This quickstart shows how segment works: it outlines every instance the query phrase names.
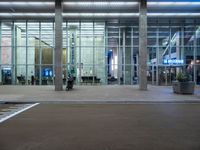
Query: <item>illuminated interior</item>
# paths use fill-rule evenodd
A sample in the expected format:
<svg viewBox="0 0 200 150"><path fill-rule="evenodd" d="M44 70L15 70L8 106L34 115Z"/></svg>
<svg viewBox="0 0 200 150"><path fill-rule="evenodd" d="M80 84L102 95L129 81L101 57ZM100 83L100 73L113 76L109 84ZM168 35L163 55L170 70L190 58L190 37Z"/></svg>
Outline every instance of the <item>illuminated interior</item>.
<svg viewBox="0 0 200 150"><path fill-rule="evenodd" d="M102 85L113 84L122 84L129 85L138 84L138 70L139 36L138 22L139 12L139 2L136 0L117 1L112 0L90 1L76 1L64 0L63 5L63 81L65 85L67 73L73 74L76 79L75 83L78 85L86 84L83 81L84 77L95 77L91 84L98 84ZM5 1L0 1L0 65L0 82L3 84L11 84L16 85L21 84L50 85L54 85L54 69L55 27L54 16L55 18L55 4L53 0L37 1L9 0ZM148 84L159 85L170 85L174 79L179 70L185 70L189 72L196 84L200 84L200 2L196 1L164 1L148 0L147 5L148 29L148 71L147 76L148 80Z"/></svg>

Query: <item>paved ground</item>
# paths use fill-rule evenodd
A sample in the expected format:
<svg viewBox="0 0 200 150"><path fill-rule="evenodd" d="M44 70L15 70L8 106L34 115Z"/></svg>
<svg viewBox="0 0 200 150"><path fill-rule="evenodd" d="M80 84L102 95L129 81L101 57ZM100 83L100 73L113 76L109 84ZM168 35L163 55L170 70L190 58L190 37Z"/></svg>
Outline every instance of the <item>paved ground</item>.
<svg viewBox="0 0 200 150"><path fill-rule="evenodd" d="M161 102L166 101L172 102L177 101L177 102L182 101L186 101L190 102L195 101L200 101L200 89L198 86L195 90L195 95L184 95L174 94L172 91L172 87L162 86L148 86L148 91L139 91L137 86L122 86L114 85L112 86L75 86L72 91L62 91L58 92L54 91L54 86L0 86L0 100L13 101L28 101L51 102L70 102L75 103L96 102L100 103L111 102L134 102L139 101L137 102L145 101L149 102L150 101L156 102L157 101Z"/></svg>
<svg viewBox="0 0 200 150"><path fill-rule="evenodd" d="M162 103L163 104L109 104L105 105L101 104L97 105L87 104L78 105L60 104L41 104L15 117L0 124L0 149L3 150L200 150L200 104L166 104Z"/></svg>
<svg viewBox="0 0 200 150"><path fill-rule="evenodd" d="M70 91L62 91L58 92L54 91L54 86L0 86L0 108L3 109L5 101L40 102L41 104L22 113L0 124L0 150L200 150L200 88L197 87L194 95L182 95L174 94L171 87L161 86L149 86L147 91L139 91L137 86L116 86L75 86L74 90Z"/></svg>

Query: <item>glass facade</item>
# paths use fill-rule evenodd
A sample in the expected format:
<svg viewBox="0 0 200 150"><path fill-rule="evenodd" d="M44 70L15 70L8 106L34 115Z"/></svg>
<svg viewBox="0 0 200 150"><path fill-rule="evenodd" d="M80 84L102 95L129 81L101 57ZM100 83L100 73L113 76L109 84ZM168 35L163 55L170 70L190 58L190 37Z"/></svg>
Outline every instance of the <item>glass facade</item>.
<svg viewBox="0 0 200 150"><path fill-rule="evenodd" d="M109 84L124 84L128 85L137 84L139 79L138 74L139 32L137 19L130 21L117 20L107 21L63 21L63 83L66 84L66 77L71 73L75 78L76 85ZM54 85L54 49L55 37L54 22L26 21L1 21L0 24L0 82L3 84L11 84L16 85L20 84L33 85ZM170 85L179 71L184 70L191 74L193 81L200 85L200 20L196 19L148 19L148 69L147 74L148 84L161 85Z"/></svg>

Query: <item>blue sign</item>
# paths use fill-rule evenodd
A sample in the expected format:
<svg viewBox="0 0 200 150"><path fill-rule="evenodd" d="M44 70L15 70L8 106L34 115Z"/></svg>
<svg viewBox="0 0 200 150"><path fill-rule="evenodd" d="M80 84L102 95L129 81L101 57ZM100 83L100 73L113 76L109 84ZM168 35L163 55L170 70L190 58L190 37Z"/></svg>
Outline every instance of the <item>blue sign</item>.
<svg viewBox="0 0 200 150"><path fill-rule="evenodd" d="M44 67L42 76L45 77L52 77L53 74L51 69L49 68L45 68Z"/></svg>
<svg viewBox="0 0 200 150"><path fill-rule="evenodd" d="M164 59L163 62L163 64L184 64L184 60L183 59L177 60L179 59Z"/></svg>

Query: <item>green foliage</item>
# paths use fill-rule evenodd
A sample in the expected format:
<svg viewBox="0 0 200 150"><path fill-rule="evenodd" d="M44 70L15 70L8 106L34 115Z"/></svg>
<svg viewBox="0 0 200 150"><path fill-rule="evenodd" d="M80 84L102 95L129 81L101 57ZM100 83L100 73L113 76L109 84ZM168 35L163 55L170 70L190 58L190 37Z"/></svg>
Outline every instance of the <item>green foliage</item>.
<svg viewBox="0 0 200 150"><path fill-rule="evenodd" d="M176 77L176 81L177 80L180 82L184 82L191 81L192 78L190 74L181 72L179 72Z"/></svg>

